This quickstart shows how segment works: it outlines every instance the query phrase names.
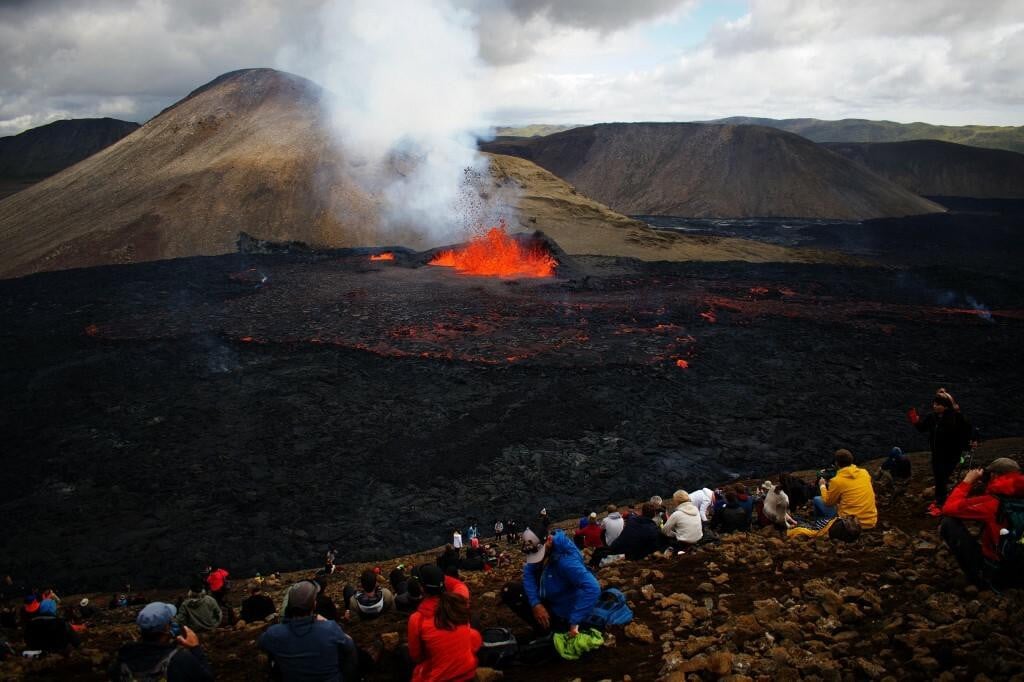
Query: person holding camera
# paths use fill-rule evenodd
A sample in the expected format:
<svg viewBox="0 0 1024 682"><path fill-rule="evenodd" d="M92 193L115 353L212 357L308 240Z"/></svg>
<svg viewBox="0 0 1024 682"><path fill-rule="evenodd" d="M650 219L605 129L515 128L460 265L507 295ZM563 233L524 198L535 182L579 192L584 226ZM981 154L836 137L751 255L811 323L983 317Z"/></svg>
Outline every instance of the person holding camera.
<svg viewBox="0 0 1024 682"><path fill-rule="evenodd" d="M927 513L932 516L940 516L942 508L947 498L949 481L959 462L962 452L971 447L972 429L970 422L965 418L957 403L945 388L939 388L932 401L932 412L924 417L920 416L914 407L907 412L908 421L920 432L928 434L932 468L935 483L934 502L929 505Z"/></svg>
<svg viewBox="0 0 1024 682"><path fill-rule="evenodd" d="M1022 583L1021 565L1011 565L1011 557L1005 556L1003 537L1015 531L1020 534L1020 528L1011 528L1012 522L1008 514L1000 513L1007 500L1014 500L1019 508L1024 505L1024 477L1017 462L1009 458L997 458L984 469L973 469L966 474L962 482L953 489L941 510L944 517L940 526L940 534L971 583L980 586L987 583L1002 587ZM984 524L980 544L966 526L966 521L978 521Z"/></svg>
<svg viewBox="0 0 1024 682"><path fill-rule="evenodd" d="M171 604L153 601L141 610L136 620L141 640L124 645L118 652L109 670L109 679L114 681L139 678L165 679L169 682L209 682L215 679L195 631L173 622L178 610Z"/></svg>
<svg viewBox="0 0 1024 682"><path fill-rule="evenodd" d="M844 517L855 517L860 528L867 529L873 528L877 524L878 516L874 492L869 471L855 466L853 454L848 449L838 449L835 454L835 474L827 482L825 476L820 476L818 482L820 495L814 498L816 517L814 529L800 527L789 530L788 537L816 537L828 534L835 520Z"/></svg>

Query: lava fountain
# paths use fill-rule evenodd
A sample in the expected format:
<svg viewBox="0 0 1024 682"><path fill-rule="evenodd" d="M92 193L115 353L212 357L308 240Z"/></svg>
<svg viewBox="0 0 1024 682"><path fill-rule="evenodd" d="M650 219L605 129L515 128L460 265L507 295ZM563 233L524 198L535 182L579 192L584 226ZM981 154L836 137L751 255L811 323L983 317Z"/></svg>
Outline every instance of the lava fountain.
<svg viewBox="0 0 1024 682"><path fill-rule="evenodd" d="M525 246L508 234L504 222L489 229L485 234L475 237L463 248L440 252L429 264L444 267L453 267L459 274L485 276L533 278L553 277L558 263L552 255L540 245Z"/></svg>

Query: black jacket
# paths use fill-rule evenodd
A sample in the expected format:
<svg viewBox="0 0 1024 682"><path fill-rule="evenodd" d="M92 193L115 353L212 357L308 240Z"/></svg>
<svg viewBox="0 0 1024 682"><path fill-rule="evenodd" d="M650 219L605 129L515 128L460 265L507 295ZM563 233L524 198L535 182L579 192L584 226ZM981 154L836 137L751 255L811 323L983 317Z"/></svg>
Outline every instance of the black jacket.
<svg viewBox="0 0 1024 682"><path fill-rule="evenodd" d="M207 659L201 647L191 649L179 648L173 643L164 644L152 642L138 641L123 646L119 651L108 672L110 680L121 680L121 665L126 664L135 674L153 670L168 656L172 654L167 669L167 682L212 682L214 678Z"/></svg>
<svg viewBox="0 0 1024 682"><path fill-rule="evenodd" d="M730 533L738 531L750 531L750 515L745 508L736 503L727 503L725 506L716 511L711 523L712 528L723 533Z"/></svg>
<svg viewBox="0 0 1024 682"><path fill-rule="evenodd" d="M928 434L930 446L933 458L933 467L937 464L952 467L958 462L962 451L967 449L971 440L972 428L969 421L959 412L947 409L941 416L933 412L925 416L915 425L917 430Z"/></svg>
<svg viewBox="0 0 1024 682"><path fill-rule="evenodd" d="M263 620L268 616L276 612L276 608L272 598L264 594L257 594L249 597L242 601L241 605L240 618L248 623L256 621Z"/></svg>
<svg viewBox="0 0 1024 682"><path fill-rule="evenodd" d="M653 520L642 516L634 515L628 518L619 537L609 546L610 554L625 554L627 560L640 560L658 549L661 535L657 526Z"/></svg>
<svg viewBox="0 0 1024 682"><path fill-rule="evenodd" d="M52 616L37 616L28 623L25 633L26 647L31 650L41 650L49 652L63 652L70 646L78 646L79 640L76 634L65 619Z"/></svg>

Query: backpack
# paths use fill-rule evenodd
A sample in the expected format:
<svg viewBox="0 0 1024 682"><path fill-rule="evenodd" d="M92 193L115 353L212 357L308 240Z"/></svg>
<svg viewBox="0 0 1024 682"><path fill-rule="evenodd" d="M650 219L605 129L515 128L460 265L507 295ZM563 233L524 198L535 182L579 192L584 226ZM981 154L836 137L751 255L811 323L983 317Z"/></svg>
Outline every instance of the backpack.
<svg viewBox="0 0 1024 682"><path fill-rule="evenodd" d="M999 497L1000 503L996 518L1005 530L1000 535L998 549L1002 558L1000 562L1000 570L1015 575L1021 575L1024 570L1024 498Z"/></svg>
<svg viewBox="0 0 1024 682"><path fill-rule="evenodd" d="M608 626L625 625L633 620L633 612L629 607L625 596L621 591L615 588L608 588L602 592L598 601L591 613L580 625L581 629L590 628L602 631Z"/></svg>
<svg viewBox="0 0 1024 682"><path fill-rule="evenodd" d="M122 662L120 666L119 680L122 682L167 682L167 672L170 664L174 656L178 653L179 649L175 648L158 662L155 666L147 670L137 671L133 671L127 664Z"/></svg>
<svg viewBox="0 0 1024 682"><path fill-rule="evenodd" d="M829 527L828 534L830 539L839 541L850 542L854 542L861 536L862 528L859 519L854 516L845 516L837 518Z"/></svg>
<svg viewBox="0 0 1024 682"><path fill-rule="evenodd" d="M482 630L482 645L477 654L479 666L501 669L515 663L518 656L519 647L517 641L509 628L501 627L489 627Z"/></svg>

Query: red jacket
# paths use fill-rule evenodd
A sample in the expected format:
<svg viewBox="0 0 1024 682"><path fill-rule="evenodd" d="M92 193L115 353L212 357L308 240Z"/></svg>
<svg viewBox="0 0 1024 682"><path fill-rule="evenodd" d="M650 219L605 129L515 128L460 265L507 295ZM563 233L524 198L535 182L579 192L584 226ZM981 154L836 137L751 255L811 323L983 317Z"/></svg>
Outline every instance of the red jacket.
<svg viewBox="0 0 1024 682"><path fill-rule="evenodd" d="M588 523L588 525L576 531L575 535L584 537L584 546L594 548L604 546L603 537L603 529L597 523Z"/></svg>
<svg viewBox="0 0 1024 682"><path fill-rule="evenodd" d="M982 552L989 559L997 561L1001 558L998 548L999 534L1002 527L997 519L1000 502L996 495L1008 497L1024 497L1024 474L1013 472L994 477L988 484L984 495L969 496L971 486L963 481L957 485L950 494L942 509L943 515L967 520L976 520L984 523L982 538Z"/></svg>
<svg viewBox="0 0 1024 682"><path fill-rule="evenodd" d="M229 573L225 569L219 568L210 572L206 579L207 584L211 592L218 592L224 587L226 579L229 577Z"/></svg>
<svg viewBox="0 0 1024 682"><path fill-rule="evenodd" d="M410 657L416 663L411 682L466 682L475 679L477 667L476 652L482 644L482 635L467 624L461 625L452 630L438 629L433 618L441 600L438 596L430 596L425 599L410 617L408 623L408 645ZM453 583L446 576L446 590L468 597L468 588L460 581L452 579Z"/></svg>

